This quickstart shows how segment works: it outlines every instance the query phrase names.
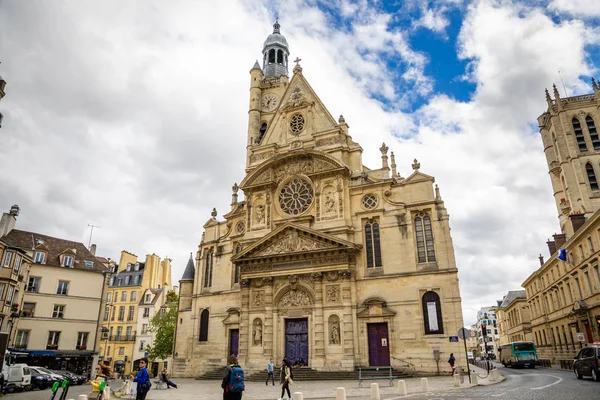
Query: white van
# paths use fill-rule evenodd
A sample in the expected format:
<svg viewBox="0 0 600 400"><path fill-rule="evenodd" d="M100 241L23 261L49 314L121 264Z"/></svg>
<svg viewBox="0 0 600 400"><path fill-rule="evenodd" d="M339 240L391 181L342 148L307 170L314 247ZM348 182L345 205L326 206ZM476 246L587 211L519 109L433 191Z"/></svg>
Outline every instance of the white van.
<svg viewBox="0 0 600 400"><path fill-rule="evenodd" d="M27 364L14 364L8 367L8 381L5 386L7 390L18 390L16 391L31 390L31 372Z"/></svg>

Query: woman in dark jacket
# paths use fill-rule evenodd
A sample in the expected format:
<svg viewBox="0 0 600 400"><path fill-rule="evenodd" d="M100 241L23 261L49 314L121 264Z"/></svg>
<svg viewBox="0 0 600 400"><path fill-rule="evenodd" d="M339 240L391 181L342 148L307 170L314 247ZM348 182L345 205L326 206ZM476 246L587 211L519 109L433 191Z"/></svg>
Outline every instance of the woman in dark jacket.
<svg viewBox="0 0 600 400"><path fill-rule="evenodd" d="M139 370L135 378L131 374L130 378L132 381L137 383L137 389L136 400L145 400L148 392L150 388L149 387L150 379L149 374L147 370L148 360L147 358L142 358L139 362Z"/></svg>
<svg viewBox="0 0 600 400"><path fill-rule="evenodd" d="M289 385L293 383L292 376L291 368L291 364L285 357L282 361L282 365L280 375L280 383L282 387L281 398L283 399L285 391L287 391L288 399L292 399L291 395Z"/></svg>
<svg viewBox="0 0 600 400"><path fill-rule="evenodd" d="M237 358L234 354L229 357L229 363L222 381L221 387L224 389L223 396L223 400L242 400L242 392L229 392L228 387L230 380L231 369L234 367L240 367Z"/></svg>

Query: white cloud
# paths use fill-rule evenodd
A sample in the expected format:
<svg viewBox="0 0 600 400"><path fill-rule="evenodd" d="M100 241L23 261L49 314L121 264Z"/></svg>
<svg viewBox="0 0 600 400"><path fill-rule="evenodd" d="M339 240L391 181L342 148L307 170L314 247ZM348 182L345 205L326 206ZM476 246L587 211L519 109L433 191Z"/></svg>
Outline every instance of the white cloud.
<svg viewBox="0 0 600 400"><path fill-rule="evenodd" d="M549 6L550 9L560 13L568 13L581 18L600 17L600 2L593 0L552 0Z"/></svg>
<svg viewBox="0 0 600 400"><path fill-rule="evenodd" d="M422 9L422 14L420 18L413 23L414 27L423 27L439 33L444 31L450 22L444 14L446 10L444 7L437 9L428 8L424 6Z"/></svg>

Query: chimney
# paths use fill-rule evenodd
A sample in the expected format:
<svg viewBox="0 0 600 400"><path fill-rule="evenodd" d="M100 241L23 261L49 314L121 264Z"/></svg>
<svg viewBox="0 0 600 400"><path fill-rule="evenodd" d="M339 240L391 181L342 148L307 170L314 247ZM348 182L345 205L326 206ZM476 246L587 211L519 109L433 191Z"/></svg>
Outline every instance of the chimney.
<svg viewBox="0 0 600 400"><path fill-rule="evenodd" d="M547 243L550 255L551 258L556 251L556 245L554 241L547 240L549 241L545 242Z"/></svg>
<svg viewBox="0 0 600 400"><path fill-rule="evenodd" d="M538 259L539 257L540 266L543 266L544 264L544 258L540 253L539 255Z"/></svg>
<svg viewBox="0 0 600 400"><path fill-rule="evenodd" d="M91 254L95 256L96 254L96 248L97 248L96 244L92 244L89 251L90 251Z"/></svg>
<svg viewBox="0 0 600 400"><path fill-rule="evenodd" d="M20 209L18 205L13 205L8 213L3 213L3 214L0 220L0 237L4 236L11 232L14 228L16 224L16 217L19 215Z"/></svg>
<svg viewBox="0 0 600 400"><path fill-rule="evenodd" d="M566 234L554 234L553 236L555 244L555 248L559 250L566 241Z"/></svg>
<svg viewBox="0 0 600 400"><path fill-rule="evenodd" d="M585 216L583 213L575 213L568 216L571 222L573 230L574 233L578 231L579 228L584 225L586 221Z"/></svg>

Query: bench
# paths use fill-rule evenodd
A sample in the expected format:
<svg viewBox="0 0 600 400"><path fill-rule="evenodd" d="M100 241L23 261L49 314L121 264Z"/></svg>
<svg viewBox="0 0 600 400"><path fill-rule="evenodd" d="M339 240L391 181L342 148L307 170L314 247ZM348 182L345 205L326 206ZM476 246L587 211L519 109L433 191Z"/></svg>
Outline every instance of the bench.
<svg viewBox="0 0 600 400"><path fill-rule="evenodd" d="M389 386L393 386L393 382L392 367L372 367L368 368L358 367L358 380L359 388L363 388L362 383L365 380L371 380L384 379L389 380Z"/></svg>

